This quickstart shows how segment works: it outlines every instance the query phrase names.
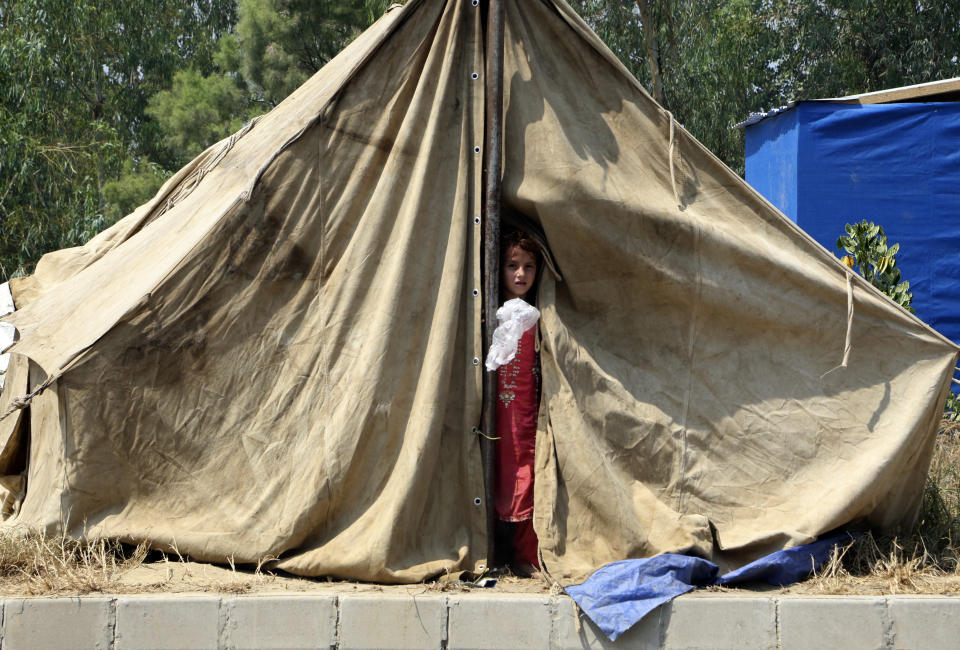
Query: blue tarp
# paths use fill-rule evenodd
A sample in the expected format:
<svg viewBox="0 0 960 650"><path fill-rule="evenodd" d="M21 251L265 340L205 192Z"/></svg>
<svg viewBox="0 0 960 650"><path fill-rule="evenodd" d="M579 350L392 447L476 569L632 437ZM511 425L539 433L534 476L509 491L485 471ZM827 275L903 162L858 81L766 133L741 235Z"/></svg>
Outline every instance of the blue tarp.
<svg viewBox="0 0 960 650"><path fill-rule="evenodd" d="M649 558L619 561L606 565L594 573L582 584L566 588L567 592L590 619L613 641L657 607L697 587L753 583L763 583L781 586L799 581L824 564L837 545L850 542L853 538L845 533L804 545L770 554L738 569L718 577L719 568L716 564L697 557L673 554L663 554Z"/></svg>
<svg viewBox="0 0 960 650"><path fill-rule="evenodd" d="M960 342L960 263L956 260L960 245L960 103L914 103L867 105L806 101L746 128L746 180L827 249L836 254L836 239L843 234L844 224L865 219L883 225L890 243L899 242L902 249L897 259L903 278L911 283L917 315L952 340Z"/></svg>

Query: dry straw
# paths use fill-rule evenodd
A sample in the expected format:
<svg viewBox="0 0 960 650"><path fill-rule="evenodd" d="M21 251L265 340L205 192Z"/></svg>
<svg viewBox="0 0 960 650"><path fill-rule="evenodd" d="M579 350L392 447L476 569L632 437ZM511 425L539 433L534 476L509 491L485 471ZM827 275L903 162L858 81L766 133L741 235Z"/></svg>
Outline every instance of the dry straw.
<svg viewBox="0 0 960 650"><path fill-rule="evenodd" d="M61 536L55 537L13 529L0 532L0 588L4 594L19 593L31 595L68 593L81 594L110 591L116 587L123 572L142 563L146 555L146 547L142 545L133 549L124 549L118 542L107 540L81 541Z"/></svg>

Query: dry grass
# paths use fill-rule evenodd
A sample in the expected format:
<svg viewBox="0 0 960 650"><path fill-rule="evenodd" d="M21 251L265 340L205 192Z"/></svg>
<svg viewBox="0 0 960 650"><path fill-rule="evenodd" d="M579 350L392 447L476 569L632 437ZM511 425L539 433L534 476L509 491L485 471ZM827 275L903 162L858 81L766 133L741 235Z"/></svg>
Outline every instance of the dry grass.
<svg viewBox="0 0 960 650"><path fill-rule="evenodd" d="M145 544L134 547L103 539L83 541L61 536L54 537L18 530L0 530L0 595L41 595L106 593L185 592L213 592L241 594L269 587L276 577L261 570L262 564L250 571L237 570L231 561L226 567L192 562L175 551L171 554L149 552Z"/></svg>
<svg viewBox="0 0 960 650"><path fill-rule="evenodd" d="M819 595L831 595L955 594L960 593L960 575L956 571L956 556L939 558L930 554L914 539L914 545L906 548L895 538L885 538L877 539L868 534L844 548L838 548L831 559L809 580L783 589L783 593Z"/></svg>
<svg viewBox="0 0 960 650"><path fill-rule="evenodd" d="M141 546L126 554L119 543L106 540L84 542L64 537L50 537L13 530L0 532L0 590L4 593L20 593L29 595L66 593L77 594L110 591L118 586L120 576L126 571L142 563L146 555L146 546Z"/></svg>
<svg viewBox="0 0 960 650"><path fill-rule="evenodd" d="M837 549L829 562L808 581L783 590L788 593L845 594L960 594L960 421L942 420L925 488L921 512L915 529L908 535L900 537L878 537L868 533L841 549Z"/></svg>
<svg viewBox="0 0 960 650"><path fill-rule="evenodd" d="M958 566L958 543L960 543L960 422L944 419L941 424L941 433L938 435L924 494L924 499L919 521L914 534L920 544L933 553L938 562L947 562L953 570Z"/></svg>

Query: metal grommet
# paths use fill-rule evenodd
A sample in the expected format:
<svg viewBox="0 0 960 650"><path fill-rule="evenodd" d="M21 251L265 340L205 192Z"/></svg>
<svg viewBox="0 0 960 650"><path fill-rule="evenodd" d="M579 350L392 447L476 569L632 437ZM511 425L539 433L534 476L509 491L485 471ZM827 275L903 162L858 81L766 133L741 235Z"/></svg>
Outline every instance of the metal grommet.
<svg viewBox="0 0 960 650"><path fill-rule="evenodd" d="M481 147L479 146L475 146L473 150L475 154L479 154L481 151Z"/></svg>
<svg viewBox="0 0 960 650"><path fill-rule="evenodd" d="M472 5L475 7L479 5L479 0L472 0Z"/></svg>
<svg viewBox="0 0 960 650"><path fill-rule="evenodd" d="M475 225L479 225L481 220L480 217L475 217L474 219L474 223Z"/></svg>
<svg viewBox="0 0 960 650"><path fill-rule="evenodd" d="M474 505L479 506L482 504L482 501L480 497L475 497L473 503L474 501Z"/></svg>
<svg viewBox="0 0 960 650"><path fill-rule="evenodd" d="M475 80L479 79L479 73L475 72L474 71L471 75L471 77L474 81Z"/></svg>
<svg viewBox="0 0 960 650"><path fill-rule="evenodd" d="M476 357L474 357L473 360L473 365L477 366L480 362L480 359Z"/></svg>
<svg viewBox="0 0 960 650"><path fill-rule="evenodd" d="M486 565L482 564L478 564L478 567L477 567L479 571L483 571L486 569Z"/></svg>
<svg viewBox="0 0 960 650"><path fill-rule="evenodd" d="M472 293L474 297L479 296L479 290L475 289L472 292Z"/></svg>
<svg viewBox="0 0 960 650"><path fill-rule="evenodd" d="M473 434L477 434L479 432L479 428L475 426L471 430Z"/></svg>

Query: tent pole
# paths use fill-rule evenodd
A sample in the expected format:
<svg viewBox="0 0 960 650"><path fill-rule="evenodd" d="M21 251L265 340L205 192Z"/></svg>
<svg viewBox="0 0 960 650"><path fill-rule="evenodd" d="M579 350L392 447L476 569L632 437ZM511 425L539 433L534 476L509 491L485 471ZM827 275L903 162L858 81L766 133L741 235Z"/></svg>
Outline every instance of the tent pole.
<svg viewBox="0 0 960 650"><path fill-rule="evenodd" d="M486 30L485 120L484 187L484 331L484 352L488 352L496 327L496 312L499 306L501 184L502 150L504 12L504 0L489 0ZM482 428L484 435L480 439L484 478L487 525L487 566L493 566L495 559L495 536L496 516L494 504L495 458L496 411L497 373L484 370Z"/></svg>

